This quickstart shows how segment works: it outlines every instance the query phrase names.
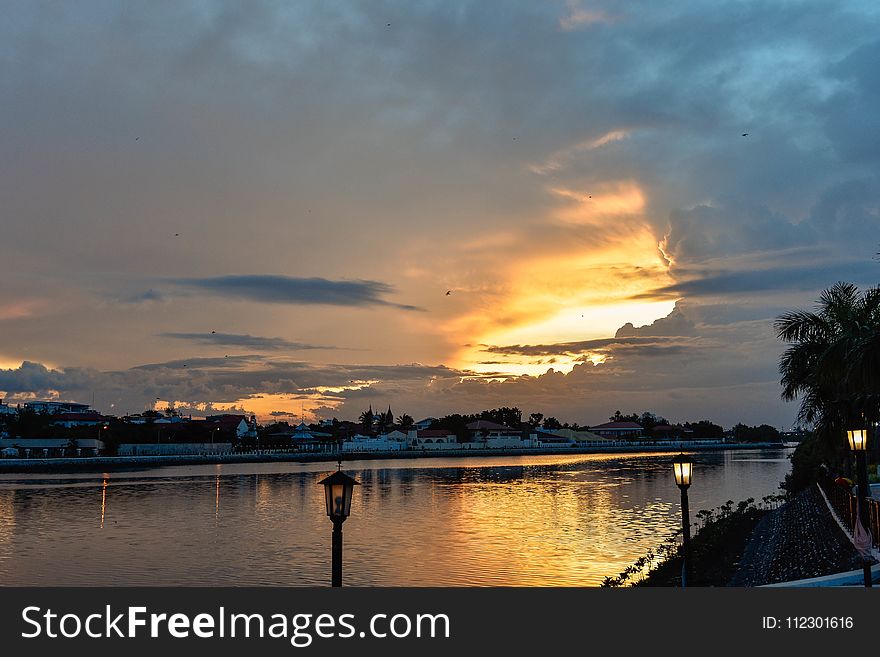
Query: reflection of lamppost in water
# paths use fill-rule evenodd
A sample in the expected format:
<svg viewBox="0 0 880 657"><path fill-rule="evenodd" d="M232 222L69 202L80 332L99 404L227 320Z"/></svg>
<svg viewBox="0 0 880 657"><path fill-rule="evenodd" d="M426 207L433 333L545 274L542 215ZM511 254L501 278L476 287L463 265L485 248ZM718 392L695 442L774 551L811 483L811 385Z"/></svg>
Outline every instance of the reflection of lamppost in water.
<svg viewBox="0 0 880 657"><path fill-rule="evenodd" d="M861 524L862 532L861 536L865 539L869 547L871 541L869 528L867 498L869 497L866 458L867 436L868 431L864 429L847 430L847 436L850 449L856 457L858 488L857 503L858 515L857 522ZM863 566L865 587L872 587L871 562L866 556ZM858 527L854 527L854 537L857 533Z"/></svg>
<svg viewBox="0 0 880 657"><path fill-rule="evenodd" d="M682 453L672 460L675 482L681 491L682 529L683 533L682 552L682 588L686 587L688 571L690 567L690 528L687 490L691 483L693 467L693 461Z"/></svg>
<svg viewBox="0 0 880 657"><path fill-rule="evenodd" d="M342 524L350 514L351 500L354 487L360 483L340 470L318 482L324 486L326 511L333 524L331 551L332 563L331 574L331 586L336 587L342 587Z"/></svg>
<svg viewBox="0 0 880 657"><path fill-rule="evenodd" d="M108 483L108 477L110 476L105 474L103 479L102 486L101 513L101 517L100 526L102 530L104 526L106 504L106 494Z"/></svg>

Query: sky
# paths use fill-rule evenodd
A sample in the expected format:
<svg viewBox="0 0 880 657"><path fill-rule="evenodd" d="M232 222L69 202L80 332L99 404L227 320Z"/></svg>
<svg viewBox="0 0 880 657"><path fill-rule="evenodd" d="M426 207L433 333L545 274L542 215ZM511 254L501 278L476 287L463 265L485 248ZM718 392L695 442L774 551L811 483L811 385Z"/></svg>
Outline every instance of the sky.
<svg viewBox="0 0 880 657"><path fill-rule="evenodd" d="M843 279L867 288L880 278L880 129L880 6L869 2L793 1L657 2L436 0L417 2L27 2L0 2L0 395L11 403L33 399L78 400L115 415L173 404L194 415L241 408L263 419L354 418L369 405L420 418L511 405L578 424L599 424L615 412L651 411L671 419L792 426L797 406L781 402L773 318L786 310L812 306L823 288Z"/></svg>

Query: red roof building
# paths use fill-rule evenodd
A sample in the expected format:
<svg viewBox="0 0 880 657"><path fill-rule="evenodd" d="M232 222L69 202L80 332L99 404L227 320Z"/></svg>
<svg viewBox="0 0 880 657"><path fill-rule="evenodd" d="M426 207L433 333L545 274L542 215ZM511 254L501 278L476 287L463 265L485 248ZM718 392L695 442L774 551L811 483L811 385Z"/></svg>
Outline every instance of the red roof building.
<svg viewBox="0 0 880 657"><path fill-rule="evenodd" d="M609 422L588 428L590 431L600 436L608 438L640 436L643 431L643 427L637 423L629 421L621 421L617 422Z"/></svg>

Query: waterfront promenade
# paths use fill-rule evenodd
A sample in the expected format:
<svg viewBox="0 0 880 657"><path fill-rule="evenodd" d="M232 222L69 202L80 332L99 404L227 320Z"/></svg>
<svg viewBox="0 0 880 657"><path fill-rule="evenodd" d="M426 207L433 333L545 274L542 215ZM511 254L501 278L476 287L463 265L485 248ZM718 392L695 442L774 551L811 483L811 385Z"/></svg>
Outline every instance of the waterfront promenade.
<svg viewBox="0 0 880 657"><path fill-rule="evenodd" d="M35 458L22 459L16 458L0 459L0 473L43 472L95 472L128 470L175 465L192 465L299 462L303 463L336 462L340 459L337 451L313 452L301 452L278 450L256 450L249 452L234 452L215 454ZM360 452L345 452L342 461L438 458L469 458L493 456L518 456L649 453L686 451L690 452L744 449L778 448L778 443L725 443L718 441L656 442L636 443L617 441L613 444L597 444L577 447L494 449L408 450Z"/></svg>

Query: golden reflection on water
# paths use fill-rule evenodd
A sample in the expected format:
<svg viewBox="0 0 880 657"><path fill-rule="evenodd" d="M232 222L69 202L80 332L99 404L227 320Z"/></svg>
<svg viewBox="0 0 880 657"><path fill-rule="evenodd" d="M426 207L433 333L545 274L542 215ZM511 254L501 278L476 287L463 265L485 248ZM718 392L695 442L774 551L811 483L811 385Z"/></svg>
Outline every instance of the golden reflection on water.
<svg viewBox="0 0 880 657"><path fill-rule="evenodd" d="M350 519L345 524L345 575L347 585L423 586L443 585L576 586L599 584L606 576L617 574L675 530L679 522L679 494L668 468L668 454L347 462L344 469L362 483L355 492ZM15 554L15 564L0 556L0 580L9 584L106 585L322 585L327 584L330 530L319 482L329 464L258 464L246 466L196 466L114 474L113 522L107 522L109 477L0 476L0 543L3 555ZM764 452L731 456L721 453L703 457L691 489L692 513L733 500L772 494L790 465L782 459L768 460ZM101 532L94 527L94 500L101 487ZM82 555L72 564L66 554Z"/></svg>
<svg viewBox="0 0 880 657"><path fill-rule="evenodd" d="M106 495L108 483L108 477L109 476L105 475L102 482L102 486L101 490L102 494L101 499L101 507L100 528L103 529L105 520L106 500Z"/></svg>
<svg viewBox="0 0 880 657"><path fill-rule="evenodd" d="M16 494L14 491L5 491L0 491L0 562L4 561L10 558L12 552L11 547L14 539L16 528L15 498Z"/></svg>
<svg viewBox="0 0 880 657"><path fill-rule="evenodd" d="M219 473L216 477L215 507L215 524L219 522L220 500L220 476Z"/></svg>

